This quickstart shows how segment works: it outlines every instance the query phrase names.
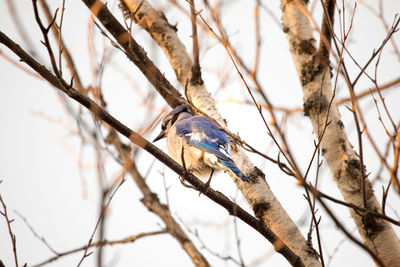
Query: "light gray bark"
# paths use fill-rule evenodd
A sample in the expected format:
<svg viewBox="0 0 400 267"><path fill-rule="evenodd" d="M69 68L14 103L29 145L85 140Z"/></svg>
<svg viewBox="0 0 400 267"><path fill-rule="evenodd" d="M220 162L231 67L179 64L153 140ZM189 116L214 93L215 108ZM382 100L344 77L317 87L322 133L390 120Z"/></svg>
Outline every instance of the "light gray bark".
<svg viewBox="0 0 400 267"><path fill-rule="evenodd" d="M328 66L318 65L316 43L314 39L310 22L306 14L307 7L300 1L282 0L282 18L291 53L299 75L304 95L304 112L310 119L315 133L318 139L324 133L321 142L321 150L326 161L345 201L360 206L364 206L362 184L362 173L359 158L348 139L336 105L332 100L333 94L330 70ZM351 215L364 242L383 262L387 266L400 266L400 242L390 223L369 214L356 213L352 208L350 211ZM370 181L365 177L365 193L367 208L377 212L382 212L381 207L375 196Z"/></svg>

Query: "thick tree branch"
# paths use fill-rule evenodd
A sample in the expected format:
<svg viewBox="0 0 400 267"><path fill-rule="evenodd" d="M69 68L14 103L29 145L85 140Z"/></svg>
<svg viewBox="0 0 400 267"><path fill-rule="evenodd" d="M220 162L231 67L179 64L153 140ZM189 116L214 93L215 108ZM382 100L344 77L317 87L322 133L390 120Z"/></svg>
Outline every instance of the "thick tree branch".
<svg viewBox="0 0 400 267"><path fill-rule="evenodd" d="M330 70L326 65L322 64L317 60L318 54L312 29L309 21L307 7L303 1L295 0L282 0L281 5L284 28L294 62L302 85L304 97L304 112L311 120L315 134L318 139L322 137L320 146L324 157L343 196L345 202L362 207L365 199L368 209L381 214L381 207L374 194L371 184L367 178L362 175L364 167L349 141L336 105L332 100L334 93L332 89ZM396 266L400 261L400 242L390 223L371 214L357 211L350 209L352 217L367 247L387 266ZM365 194L363 194L362 179L365 184Z"/></svg>

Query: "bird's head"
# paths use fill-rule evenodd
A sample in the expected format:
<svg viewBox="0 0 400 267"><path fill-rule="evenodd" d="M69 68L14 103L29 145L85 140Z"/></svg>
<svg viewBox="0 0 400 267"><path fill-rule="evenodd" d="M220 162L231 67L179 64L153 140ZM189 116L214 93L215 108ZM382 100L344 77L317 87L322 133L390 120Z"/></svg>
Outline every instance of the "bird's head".
<svg viewBox="0 0 400 267"><path fill-rule="evenodd" d="M181 105L169 112L164 118L161 125L162 130L159 134L153 141L154 142L166 137L167 134L169 130L172 126L178 119L179 115L183 113L187 113L191 114L191 108L187 105Z"/></svg>

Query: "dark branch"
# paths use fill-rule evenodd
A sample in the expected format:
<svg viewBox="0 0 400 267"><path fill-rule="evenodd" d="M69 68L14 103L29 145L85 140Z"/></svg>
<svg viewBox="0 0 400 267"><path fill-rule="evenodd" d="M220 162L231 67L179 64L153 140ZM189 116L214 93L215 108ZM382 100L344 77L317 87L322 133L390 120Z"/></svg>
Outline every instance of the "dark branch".
<svg viewBox="0 0 400 267"><path fill-rule="evenodd" d="M329 55L331 48L331 41L333 33L333 26L332 28L334 18L334 14L336 2L336 0L325 0L322 4L324 10L321 31L321 35L319 49L319 54L321 58L319 58L328 65L329 65L330 60L329 59Z"/></svg>
<svg viewBox="0 0 400 267"><path fill-rule="evenodd" d="M190 8L191 12L192 34L193 54L193 63L191 71L192 76L190 81L191 83L197 85L195 84L202 85L203 81L201 75L201 71L199 59L199 46L198 42L197 25L196 18L197 14L196 13L194 0L190 0L189 3Z"/></svg>

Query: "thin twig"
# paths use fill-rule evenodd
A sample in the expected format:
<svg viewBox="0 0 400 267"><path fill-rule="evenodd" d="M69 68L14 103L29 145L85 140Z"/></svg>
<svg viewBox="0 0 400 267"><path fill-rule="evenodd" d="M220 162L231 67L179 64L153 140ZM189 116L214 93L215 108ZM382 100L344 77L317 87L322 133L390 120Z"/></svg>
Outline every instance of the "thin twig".
<svg viewBox="0 0 400 267"><path fill-rule="evenodd" d="M15 211L18 216L22 219L34 236L42 242L50 251L56 255L60 254L53 248L50 245L45 239L44 237L40 236L30 224L26 218L21 214L17 211Z"/></svg>
<svg viewBox="0 0 400 267"><path fill-rule="evenodd" d="M156 230L158 231L147 232L129 236L122 239L107 241L109 240L103 240L94 242L90 244L90 247L99 247L116 245L123 244L132 243L136 241L141 238L151 236L168 233L166 229L162 230ZM59 259L62 257L82 251L87 249L87 244L80 247L59 253L57 255L37 264L30 266L33 267L38 267L46 265Z"/></svg>
<svg viewBox="0 0 400 267"><path fill-rule="evenodd" d="M55 23L51 28L56 41L57 41L59 49L59 55L62 54L73 77L74 85L78 90L83 91L84 89L80 76L78 73L75 62L69 50L66 46L61 36L61 25L62 19L58 28ZM50 23L52 19L52 15L50 9L45 0L38 0L43 10L48 23ZM64 7L62 5L61 19L65 18L64 17ZM61 60L59 57L59 66L61 66ZM64 5L65 0L63 0L63 5Z"/></svg>
<svg viewBox="0 0 400 267"><path fill-rule="evenodd" d="M0 213L4 218L6 221L7 226L9 235L11 240L13 253L15 266L18 267L19 267L17 253L16 241L16 237L12 230L11 225L11 224L14 220L13 219L9 219L7 209L7 207L0 193L0 201L2 205L3 209L3 211L0 211Z"/></svg>
<svg viewBox="0 0 400 267"><path fill-rule="evenodd" d="M91 235L89 239L88 243L85 248L84 253L77 265L77 267L78 267L82 264L83 260L91 254L91 253L88 254L87 252L89 248L90 248L95 234L100 224L111 201L118 190L122 185L125 181L125 179L122 179L118 186L115 189L110 196L107 202L104 206L99 217Z"/></svg>

